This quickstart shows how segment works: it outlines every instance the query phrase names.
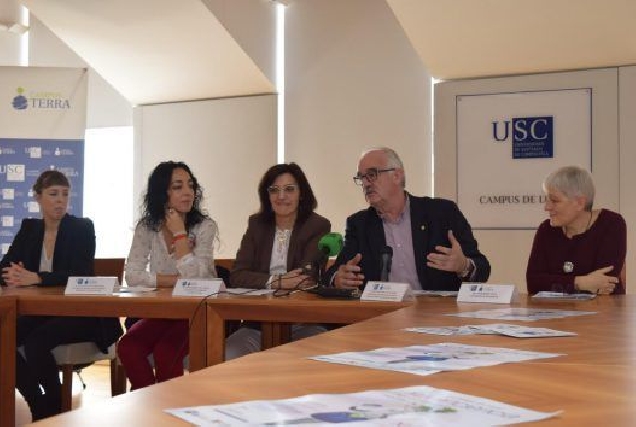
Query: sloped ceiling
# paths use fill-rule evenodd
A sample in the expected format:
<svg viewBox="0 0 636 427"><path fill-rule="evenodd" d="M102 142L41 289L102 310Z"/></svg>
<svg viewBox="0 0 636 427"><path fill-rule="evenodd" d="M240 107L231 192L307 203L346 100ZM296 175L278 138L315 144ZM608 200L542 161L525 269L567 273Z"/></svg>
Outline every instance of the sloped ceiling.
<svg viewBox="0 0 636 427"><path fill-rule="evenodd" d="M537 0L524 2L511 0L386 0L433 77L441 79L464 78L591 68L636 64L636 0Z"/></svg>
<svg viewBox="0 0 636 427"><path fill-rule="evenodd" d="M130 102L135 105L267 93L274 93L273 85L200 0L22 0L23 4L73 50L101 75Z"/></svg>

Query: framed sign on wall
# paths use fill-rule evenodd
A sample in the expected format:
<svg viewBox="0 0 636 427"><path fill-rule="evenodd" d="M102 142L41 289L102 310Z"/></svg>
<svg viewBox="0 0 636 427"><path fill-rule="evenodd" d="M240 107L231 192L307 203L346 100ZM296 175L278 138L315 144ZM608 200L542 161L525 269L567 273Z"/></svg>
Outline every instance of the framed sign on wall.
<svg viewBox="0 0 636 427"><path fill-rule="evenodd" d="M543 181L547 175L561 166L578 165L591 171L592 159L592 90L588 88L575 89L468 95L457 96L457 186L458 204L475 229L535 229L546 217L543 209L545 198L542 188Z"/></svg>

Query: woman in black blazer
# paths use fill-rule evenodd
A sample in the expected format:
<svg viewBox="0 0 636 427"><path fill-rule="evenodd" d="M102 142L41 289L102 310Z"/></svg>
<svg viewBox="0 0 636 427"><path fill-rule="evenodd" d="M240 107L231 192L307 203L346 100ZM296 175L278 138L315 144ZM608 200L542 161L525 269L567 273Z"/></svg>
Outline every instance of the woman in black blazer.
<svg viewBox="0 0 636 427"><path fill-rule="evenodd" d="M20 229L7 253L0 263L2 271L2 284L9 287L66 285L69 276L93 276L95 241L94 227L90 219L78 218L67 214L69 190L69 180L59 171L45 171L38 178L33 188L43 219L24 219ZM44 418L61 412L61 387L57 365L51 351L58 345L76 342L93 341L103 352L123 334L117 319L88 318L84 317L34 317L22 316L17 319L16 345L23 350L16 353L16 386L31 409L33 420Z"/></svg>

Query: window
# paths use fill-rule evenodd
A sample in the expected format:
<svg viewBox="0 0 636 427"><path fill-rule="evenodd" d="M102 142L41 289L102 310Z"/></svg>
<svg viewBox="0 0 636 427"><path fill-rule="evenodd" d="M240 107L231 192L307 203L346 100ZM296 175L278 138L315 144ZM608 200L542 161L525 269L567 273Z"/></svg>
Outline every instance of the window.
<svg viewBox="0 0 636 427"><path fill-rule="evenodd" d="M96 258L126 257L130 247L134 228L133 221L134 208L133 203L133 126L87 129L85 135L85 144L84 215L94 221L96 233Z"/></svg>

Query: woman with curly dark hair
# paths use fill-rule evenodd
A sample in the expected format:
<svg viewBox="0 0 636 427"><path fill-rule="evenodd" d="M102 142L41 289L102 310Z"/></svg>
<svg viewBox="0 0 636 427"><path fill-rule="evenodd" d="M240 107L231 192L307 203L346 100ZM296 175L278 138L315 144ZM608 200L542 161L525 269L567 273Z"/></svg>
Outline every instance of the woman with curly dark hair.
<svg viewBox="0 0 636 427"><path fill-rule="evenodd" d="M302 169L294 163L275 165L269 168L260 181L258 188L260 203L260 211L249 218L247 230L243 237L230 278L231 285L236 287L286 289L293 289L311 279L302 272L302 268L318 256L318 242L322 236L330 232L330 221L314 212L317 206L317 202L310 185ZM239 330L229 337L226 343L226 359L237 357L260 349L260 332L254 328L247 327ZM292 339L298 339L324 331L322 327L315 325L294 325L292 331Z"/></svg>
<svg viewBox="0 0 636 427"><path fill-rule="evenodd" d="M173 288L179 278L190 278L215 277L213 254L213 244L217 234L217 224L200 209L202 193L197 181L187 165L182 162L167 161L159 164L149 176L147 190L144 199L142 216L137 225L125 269L125 279L129 287L144 287ZM122 338L118 345L118 355L125 369L133 390L183 375L182 359L188 354L188 321L169 319L142 319L135 323ZM154 357L154 369L147 359L151 353Z"/></svg>

